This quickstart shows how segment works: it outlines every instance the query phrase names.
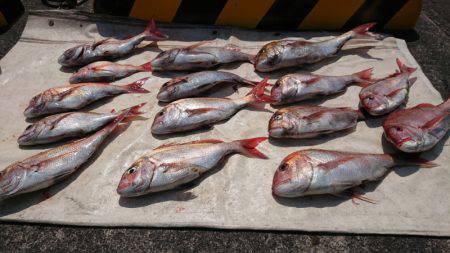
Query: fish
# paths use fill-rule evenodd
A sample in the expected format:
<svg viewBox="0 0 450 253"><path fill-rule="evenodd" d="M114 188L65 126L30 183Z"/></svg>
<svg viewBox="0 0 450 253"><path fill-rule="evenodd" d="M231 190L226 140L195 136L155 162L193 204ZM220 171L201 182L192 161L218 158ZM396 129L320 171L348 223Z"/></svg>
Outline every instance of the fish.
<svg viewBox="0 0 450 253"><path fill-rule="evenodd" d="M156 148L147 153L135 161L123 174L117 188L117 193L123 197L134 197L156 192L170 190L199 178L203 174L213 168L229 154L238 153L246 156L266 159L268 157L255 148L259 145L258 144L266 140L266 136L256 138L225 142L215 139L210 139L188 142L179 144L175 143L170 143Z"/></svg>
<svg viewBox="0 0 450 253"><path fill-rule="evenodd" d="M30 101L28 106L24 111L24 116L27 118L33 118L49 114L53 114L82 108L91 103L100 99L126 93L149 93L149 91L141 87L149 78L144 78L129 84L120 86L106 83L84 83L57 87L46 90L33 97Z"/></svg>
<svg viewBox="0 0 450 253"><path fill-rule="evenodd" d="M254 67L256 71L263 72L269 72L284 68L316 63L325 59L334 56L339 51L340 51L344 44L350 40L357 37L374 37L376 36L367 31L375 25L375 23L368 23L357 27L350 31L334 38L325 40L318 42L312 42L304 40L282 40L270 42L262 47L256 55L254 61Z"/></svg>
<svg viewBox="0 0 450 253"><path fill-rule="evenodd" d="M159 91L157 95L157 100L165 102L171 102L182 98L186 98L196 96L220 84L227 83L236 83L245 84L253 86L255 85L255 82L245 79L235 74L227 72L219 71L202 71L198 72L179 77L174 78L167 82L163 84Z"/></svg>
<svg viewBox="0 0 450 253"><path fill-rule="evenodd" d="M407 153L414 153L426 151L431 149L446 135L450 128L450 97L446 101L436 106L431 104L424 103L411 108L398 110L391 113L383 123L384 137L398 149Z"/></svg>
<svg viewBox="0 0 450 253"><path fill-rule="evenodd" d="M128 64L121 64L113 62L107 61L99 61L90 64L80 69L71 76L69 80L71 84L79 83L94 82L112 82L132 75L139 72L151 72L151 67L150 62L137 66L132 65Z"/></svg>
<svg viewBox="0 0 450 253"><path fill-rule="evenodd" d="M134 116L142 114L139 110L147 103L141 103L141 104L125 109L119 112L113 111L109 113L81 112L69 112L48 116L34 123L29 125L19 137L17 141L19 145L24 146L52 143L69 138L79 137L98 130L115 119L126 110L130 113L126 116Z"/></svg>
<svg viewBox="0 0 450 253"><path fill-rule="evenodd" d="M353 84L357 84L360 86L364 87L374 82L372 75L373 67L350 75L336 76L328 76L305 73L289 74L278 79L271 89L271 97L275 100L274 105L280 105L297 102L322 96L326 96L339 93L344 92L348 85Z"/></svg>
<svg viewBox="0 0 450 253"><path fill-rule="evenodd" d="M273 138L291 138L295 139L312 138L322 135L347 130L351 130L356 129L357 121L364 118L363 114L358 110L346 107L332 108L320 106L295 106L281 109L275 112L271 118L268 125L269 136Z"/></svg>
<svg viewBox="0 0 450 253"><path fill-rule="evenodd" d="M130 111L124 111L111 122L102 129L87 137L61 146L44 151L23 160L13 163L0 172L0 200L13 197L25 193L37 191L51 186L74 173L82 165L88 161L96 151L119 124L127 115Z"/></svg>
<svg viewBox="0 0 450 253"><path fill-rule="evenodd" d="M65 51L58 59L59 64L65 67L72 67L83 66L90 63L102 60L111 59L125 56L131 53L136 46L145 40L154 41L159 41L168 39L168 36L156 28L155 20L151 20L143 32L131 38L123 40L117 40L110 38L103 39L99 41L91 43L76 46Z"/></svg>
<svg viewBox="0 0 450 253"><path fill-rule="evenodd" d="M204 44L212 42L210 41L203 41L184 48L176 48L161 52L153 59L151 64L153 71L173 71L192 70L212 68L221 64L225 64L235 62L251 62L254 56L246 53L241 52L240 48L235 45L231 44L221 47L205 46Z"/></svg>
<svg viewBox="0 0 450 253"><path fill-rule="evenodd" d="M236 99L222 98L187 98L178 100L163 107L156 115L151 128L151 132L154 134L166 134L192 130L207 126L210 126L216 123L232 117L237 111L250 104L255 103L269 103L272 101L269 95L264 94L266 86L270 85L267 82L268 78L266 78L256 86L255 86L249 94L244 97Z"/></svg>
<svg viewBox="0 0 450 253"><path fill-rule="evenodd" d="M393 167L410 166L417 166L423 168L431 168L437 166L437 164L420 158L416 159L403 159L390 154L372 154L348 152L337 151L318 149L308 149L294 152L284 158L275 172L272 185L272 191L275 196L291 198L313 195L331 194L339 196L344 191L358 186L368 181L380 181Z"/></svg>
<svg viewBox="0 0 450 253"><path fill-rule="evenodd" d="M412 68L405 65L397 57L396 61L399 68L399 71L370 85L361 89L359 96L362 107L371 115L378 116L390 113L406 102L408 97L409 89L415 81L415 79L409 79L410 75L416 71L416 68Z"/></svg>

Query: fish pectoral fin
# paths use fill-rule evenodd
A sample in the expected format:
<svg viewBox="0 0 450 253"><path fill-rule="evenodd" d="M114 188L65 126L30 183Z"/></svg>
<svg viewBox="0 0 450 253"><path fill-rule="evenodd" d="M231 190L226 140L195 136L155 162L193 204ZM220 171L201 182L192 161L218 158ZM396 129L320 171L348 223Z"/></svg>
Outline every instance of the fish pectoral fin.
<svg viewBox="0 0 450 253"><path fill-rule="evenodd" d="M175 142L168 142L170 143L166 143L161 145L154 148L152 149L155 150L165 148L167 147L179 145L179 143Z"/></svg>
<svg viewBox="0 0 450 253"><path fill-rule="evenodd" d="M314 77L308 80L302 82L308 85L311 85L317 82L322 78L318 76L316 77Z"/></svg>
<svg viewBox="0 0 450 253"><path fill-rule="evenodd" d="M318 165L318 168L320 168L328 172L336 168L344 163L353 159L353 157L351 156L347 156L342 158L334 160L324 163Z"/></svg>
<svg viewBox="0 0 450 253"><path fill-rule="evenodd" d="M186 170L191 173L186 173L189 174L200 174L205 171L207 170L207 169L198 165L185 163L179 163L173 162L175 163L163 163L159 166L163 167L163 173L170 173L177 172L182 170Z"/></svg>
<svg viewBox="0 0 450 253"><path fill-rule="evenodd" d="M214 108L199 108L197 109L188 109L184 112L188 113L188 115L189 117L201 114L207 113L211 111L218 110L220 109Z"/></svg>
<svg viewBox="0 0 450 253"><path fill-rule="evenodd" d="M212 40L208 40L206 41L202 41L186 47L184 48L186 51L190 51L203 45L208 43L212 43L214 41Z"/></svg>
<svg viewBox="0 0 450 253"><path fill-rule="evenodd" d="M420 127L423 129L427 129L435 127L437 125L447 117L447 114L443 114L427 122L422 126Z"/></svg>

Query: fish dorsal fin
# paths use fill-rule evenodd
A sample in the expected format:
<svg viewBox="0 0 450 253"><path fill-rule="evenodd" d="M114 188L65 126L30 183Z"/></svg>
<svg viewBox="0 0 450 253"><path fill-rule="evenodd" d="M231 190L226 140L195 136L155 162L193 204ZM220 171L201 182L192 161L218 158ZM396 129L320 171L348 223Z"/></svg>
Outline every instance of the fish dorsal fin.
<svg viewBox="0 0 450 253"><path fill-rule="evenodd" d="M200 108L196 109L187 109L186 112L187 112L189 117L192 116L206 113L211 111L218 110L217 108Z"/></svg>
<svg viewBox="0 0 450 253"><path fill-rule="evenodd" d="M98 46L102 44L111 39L112 38L108 38L104 39L97 41L92 44L92 48L94 49Z"/></svg>
<svg viewBox="0 0 450 253"><path fill-rule="evenodd" d="M184 81L188 81L188 76L179 76L181 77L177 77L173 78L164 84L163 87L167 87L178 83Z"/></svg>
<svg viewBox="0 0 450 253"><path fill-rule="evenodd" d="M152 149L155 150L165 148L167 147L179 145L179 143L175 142L168 142L170 143L166 143L161 145L154 148Z"/></svg>
<svg viewBox="0 0 450 253"><path fill-rule="evenodd" d="M315 112L304 117L303 118L303 119L312 120L321 116L325 113L326 113L326 110L322 110Z"/></svg>
<svg viewBox="0 0 450 253"><path fill-rule="evenodd" d="M195 49L203 45L208 43L212 43L213 41L211 40L207 40L209 41L202 41L186 47L184 49L188 51Z"/></svg>
<svg viewBox="0 0 450 253"><path fill-rule="evenodd" d="M183 143L184 144L193 144L208 143L212 144L223 143L223 141L218 139L205 139L201 140L194 141Z"/></svg>

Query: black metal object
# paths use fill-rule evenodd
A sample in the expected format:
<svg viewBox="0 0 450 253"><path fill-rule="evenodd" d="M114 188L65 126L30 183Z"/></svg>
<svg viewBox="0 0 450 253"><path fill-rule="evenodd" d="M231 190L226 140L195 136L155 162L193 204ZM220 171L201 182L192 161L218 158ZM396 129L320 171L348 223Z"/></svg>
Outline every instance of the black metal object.
<svg viewBox="0 0 450 253"><path fill-rule="evenodd" d="M56 8L69 9L73 9L81 5L86 2L88 1L86 0L41 0L41 2L45 5L49 7Z"/></svg>

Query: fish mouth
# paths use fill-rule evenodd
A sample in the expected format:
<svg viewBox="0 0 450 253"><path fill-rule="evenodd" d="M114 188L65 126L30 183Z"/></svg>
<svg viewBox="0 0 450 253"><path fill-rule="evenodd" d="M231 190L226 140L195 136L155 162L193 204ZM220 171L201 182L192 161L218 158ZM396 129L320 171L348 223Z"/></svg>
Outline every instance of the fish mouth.
<svg viewBox="0 0 450 253"><path fill-rule="evenodd" d="M285 128L278 126L274 126L276 127L270 127L269 130L269 136L275 138L279 138L283 137L284 129Z"/></svg>

